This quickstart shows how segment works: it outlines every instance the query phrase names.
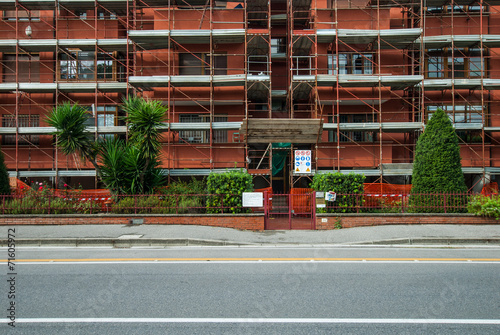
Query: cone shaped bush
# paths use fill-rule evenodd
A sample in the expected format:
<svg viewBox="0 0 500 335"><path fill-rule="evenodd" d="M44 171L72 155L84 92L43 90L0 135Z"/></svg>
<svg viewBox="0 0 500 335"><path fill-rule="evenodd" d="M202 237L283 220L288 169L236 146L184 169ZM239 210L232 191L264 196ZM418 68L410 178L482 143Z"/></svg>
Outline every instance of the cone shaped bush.
<svg viewBox="0 0 500 335"><path fill-rule="evenodd" d="M419 138L416 146L415 155L413 166L412 186L410 202L414 212L443 212L445 204L447 207L447 212L462 212L464 209L466 198L465 196L450 196L450 194L463 193L467 193L467 188L462 170L459 144L457 135L449 118L443 110L438 109L432 116L427 125L424 132ZM449 194L446 197L442 195L430 196L425 196L422 194Z"/></svg>
<svg viewBox="0 0 500 335"><path fill-rule="evenodd" d="M2 151L0 149L0 194L11 194L11 192L8 173L4 160L4 156Z"/></svg>

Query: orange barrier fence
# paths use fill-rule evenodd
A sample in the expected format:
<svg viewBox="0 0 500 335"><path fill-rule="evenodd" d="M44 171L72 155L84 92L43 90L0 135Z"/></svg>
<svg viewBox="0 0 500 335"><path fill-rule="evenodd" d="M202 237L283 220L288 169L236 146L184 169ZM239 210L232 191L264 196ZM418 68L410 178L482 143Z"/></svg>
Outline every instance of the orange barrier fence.
<svg viewBox="0 0 500 335"><path fill-rule="evenodd" d="M311 213L312 209L311 203L312 199L311 195L314 189L306 188L293 188L290 190L291 202L292 212L296 214L304 214Z"/></svg>

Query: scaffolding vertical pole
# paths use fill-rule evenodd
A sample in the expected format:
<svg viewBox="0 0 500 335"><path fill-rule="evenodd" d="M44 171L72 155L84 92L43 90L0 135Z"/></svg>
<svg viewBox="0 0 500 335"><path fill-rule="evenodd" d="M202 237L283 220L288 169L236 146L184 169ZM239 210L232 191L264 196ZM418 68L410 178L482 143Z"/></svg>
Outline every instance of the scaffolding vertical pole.
<svg viewBox="0 0 500 335"><path fill-rule="evenodd" d="M94 118L95 131L94 136L95 141L97 141L99 135L98 124L99 115L98 114L98 75L97 71L94 75L95 82L94 97L94 105L92 111ZM97 69L98 57L98 17L97 19L98 13L98 4L97 0L94 0L94 36L95 40L94 53L94 64L95 69ZM96 175L94 179L94 188L97 189L98 177L96 170ZM104 115L104 119L106 118ZM127 3L128 6L128 0Z"/></svg>
<svg viewBox="0 0 500 335"><path fill-rule="evenodd" d="M20 102L19 97L20 92L19 89L19 12L18 14L19 8L19 4L16 0L16 21L15 25L16 29L16 43L15 66L15 73L16 71L15 78L16 85L15 96L16 94L15 103L15 125L16 129L15 140L15 161L16 177L19 177L19 111L20 105L19 107Z"/></svg>
<svg viewBox="0 0 500 335"><path fill-rule="evenodd" d="M56 65L55 63L56 69L57 69L58 65L59 40L58 36L57 36L59 20L58 2L56 0L54 3L54 7L55 29L54 31L56 40L55 51L55 55ZM58 150L57 137L55 143L54 147L55 173L56 183L58 182L59 176L58 152ZM57 70L56 70L55 78L56 84L56 91L54 104L55 102L54 108L57 108L58 101L57 100L58 78Z"/></svg>
<svg viewBox="0 0 500 335"><path fill-rule="evenodd" d="M294 117L293 89L293 69L294 65L293 50L293 39L294 21L293 0L287 0L287 30L286 43L288 50L286 58L288 69L287 73L288 73L287 83L288 87L287 93L288 97L287 101L288 107L288 117L293 119Z"/></svg>
<svg viewBox="0 0 500 335"><path fill-rule="evenodd" d="M426 75L425 62L425 47L426 23L426 15L423 6L425 0L420 0L420 9L419 7L420 14L420 18L422 30L420 41L419 66L421 74L422 74L420 94L419 98L420 102L420 116L421 126L422 132L425 128L425 79Z"/></svg>
<svg viewBox="0 0 500 335"><path fill-rule="evenodd" d="M249 161L248 138L248 120L249 122L248 113L248 73L249 75L248 66L249 68L248 57L248 14L247 1L245 0L244 3L244 8L243 12L244 18L244 67L243 71L245 80L244 81L244 120L246 120L246 126L245 133L246 135L244 141L244 165L247 170L249 169Z"/></svg>
<svg viewBox="0 0 500 335"><path fill-rule="evenodd" d="M335 0L335 9L334 7L335 15L335 51L336 55L335 59L335 63L336 87L336 104L335 102L336 109L334 113L334 122L336 121L337 126L336 132L337 136L336 143L337 141L337 170L340 172L340 140L340 94L339 75L340 71L339 62L339 40L338 17L338 5L337 0ZM333 168L335 171L335 160L333 160L334 164ZM336 120L335 119L336 115Z"/></svg>
<svg viewBox="0 0 500 335"><path fill-rule="evenodd" d="M453 125L455 129L455 93L455 63L454 65L455 59L455 49L454 36L455 38L454 31L454 14L455 4L454 0L451 0L450 7L451 5L451 75L452 73L451 80L452 80L451 93L452 111ZM447 55L444 57L448 57L448 67L450 59ZM448 69L445 69L446 72L448 72ZM444 112L448 113L448 111Z"/></svg>
<svg viewBox="0 0 500 335"><path fill-rule="evenodd" d="M171 95L172 91L170 79L167 84L167 107L168 105L167 114L167 120L168 126L167 135L167 164L168 178L168 182L170 185L171 174L170 174L172 167L172 152L173 150L171 142L175 141L175 137L173 132L171 132L171 125L173 121L173 111L171 111L172 107L171 99L172 99ZM172 74L172 52L173 54L172 46L171 33L168 37L167 48L167 74L170 78ZM171 4L171 0L168 0L168 9L167 14L168 26L168 30L171 31L171 25L170 27L171 17L171 10L172 12Z"/></svg>
<svg viewBox="0 0 500 335"><path fill-rule="evenodd" d="M213 8L214 0L207 0L207 2L210 7L210 42L209 40L210 46L210 95L209 100L210 98L210 116L209 120L210 124L209 137L210 165L210 170L214 169L213 142L213 124L215 111L214 108L214 85L213 80L215 63L214 62L215 59L214 54L215 51L213 39L213 31L214 27L213 22Z"/></svg>
<svg viewBox="0 0 500 335"><path fill-rule="evenodd" d="M270 79L269 84L267 104L268 104L268 118L272 118L272 82L271 78L272 74L272 61L271 38L271 1L267 1L267 30L268 32L267 37L267 41L268 46L267 51L267 64L268 74ZM268 165L271 166L271 160Z"/></svg>
<svg viewBox="0 0 500 335"><path fill-rule="evenodd" d="M378 67L377 65L378 79L378 96L379 102L378 100L379 108L378 106L379 118L378 122L379 128L379 162L380 178L380 182L383 182L383 151L382 140L383 136L382 129L382 96L381 71L382 73L381 64L381 46L380 23L380 0L377 0L377 42L378 46L377 55L377 59Z"/></svg>
<svg viewBox="0 0 500 335"><path fill-rule="evenodd" d="M483 183L483 187L486 182L486 177L485 146L485 133L484 126L485 128L486 118L484 104L484 77L485 67L484 56L483 33L483 0L479 0L480 12L480 60L481 86L480 90L481 98L481 111L482 121L481 134L482 142L481 140L482 148L482 163L483 173L482 177ZM491 162L489 161L487 166L491 166Z"/></svg>

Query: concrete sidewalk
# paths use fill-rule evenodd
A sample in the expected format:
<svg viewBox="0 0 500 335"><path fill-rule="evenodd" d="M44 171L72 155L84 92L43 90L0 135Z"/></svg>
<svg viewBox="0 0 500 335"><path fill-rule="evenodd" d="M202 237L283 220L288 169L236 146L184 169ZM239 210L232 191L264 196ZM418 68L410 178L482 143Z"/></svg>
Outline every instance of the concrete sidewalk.
<svg viewBox="0 0 500 335"><path fill-rule="evenodd" d="M109 246L120 247L143 246L156 246L207 245L217 246L224 245L354 245L373 244L386 245L419 244L450 245L493 245L500 246L500 225L396 225L352 228L336 230L317 230L269 231L257 232L215 227L182 225L80 225L46 226L32 225L2 226L3 233L0 237L0 245L6 246L9 229L15 229L15 237L16 245L46 246Z"/></svg>

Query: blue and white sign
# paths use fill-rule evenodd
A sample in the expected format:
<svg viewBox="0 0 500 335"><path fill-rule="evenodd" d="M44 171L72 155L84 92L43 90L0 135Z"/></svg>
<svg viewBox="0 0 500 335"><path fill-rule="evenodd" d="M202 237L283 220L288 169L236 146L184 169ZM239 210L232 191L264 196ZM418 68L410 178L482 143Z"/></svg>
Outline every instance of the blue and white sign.
<svg viewBox="0 0 500 335"><path fill-rule="evenodd" d="M296 150L294 151L295 157L295 173L298 174L311 174L312 172L311 159L311 151L309 150Z"/></svg>

